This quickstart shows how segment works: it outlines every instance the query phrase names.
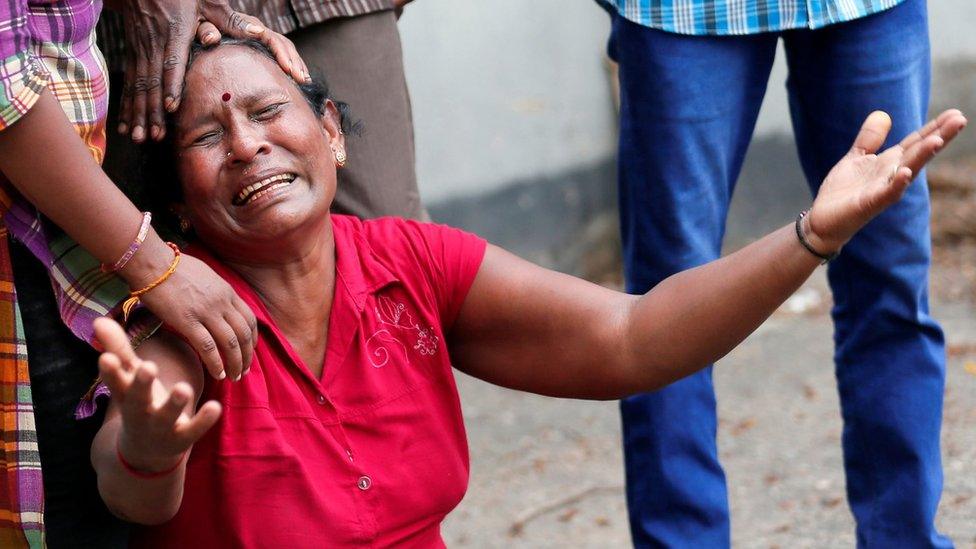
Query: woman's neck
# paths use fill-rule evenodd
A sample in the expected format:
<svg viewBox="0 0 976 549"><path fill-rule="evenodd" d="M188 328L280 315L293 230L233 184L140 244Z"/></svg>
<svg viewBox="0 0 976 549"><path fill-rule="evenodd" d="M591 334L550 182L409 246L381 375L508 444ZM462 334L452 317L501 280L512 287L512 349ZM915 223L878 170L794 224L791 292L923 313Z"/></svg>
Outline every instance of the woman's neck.
<svg viewBox="0 0 976 549"><path fill-rule="evenodd" d="M331 224L327 229L319 233L318 237L309 239L304 246L289 248L286 242L276 249L276 255L280 260L253 262L242 260L226 260L227 264L243 277L255 291L266 307L273 320L315 376L320 376L324 355L336 276L336 264L335 245Z"/></svg>

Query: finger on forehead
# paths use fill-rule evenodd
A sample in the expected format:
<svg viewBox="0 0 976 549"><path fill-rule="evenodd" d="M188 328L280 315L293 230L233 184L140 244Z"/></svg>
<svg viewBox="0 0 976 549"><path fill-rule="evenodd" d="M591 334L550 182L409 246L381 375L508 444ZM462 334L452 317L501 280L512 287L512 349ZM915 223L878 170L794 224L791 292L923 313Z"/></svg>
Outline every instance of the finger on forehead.
<svg viewBox="0 0 976 549"><path fill-rule="evenodd" d="M134 57L127 55L124 76L123 88L118 116L120 124L119 132L123 134L128 133L130 128L129 124L132 118L133 99L135 76L136 71ZM123 129L122 125L126 126Z"/></svg>
<svg viewBox="0 0 976 549"><path fill-rule="evenodd" d="M130 124L133 128L140 127L143 129L142 137L137 141L144 139L147 128L146 112L147 104L148 70L148 60L141 55L137 57L136 70L137 74L134 89L132 116Z"/></svg>
<svg viewBox="0 0 976 549"><path fill-rule="evenodd" d="M200 43L206 45L214 44L219 41L221 37L221 33L214 24L208 21L202 21L197 30L197 38Z"/></svg>
<svg viewBox="0 0 976 549"><path fill-rule="evenodd" d="M162 65L163 75L163 106L167 112L173 112L178 108L192 37L189 29L181 29L180 32L171 34L167 43Z"/></svg>
<svg viewBox="0 0 976 549"><path fill-rule="evenodd" d="M156 128L156 131L164 127L164 120L162 92L163 75L163 63L164 61L163 52L154 50L149 60L147 86L147 114L149 118L150 127Z"/></svg>

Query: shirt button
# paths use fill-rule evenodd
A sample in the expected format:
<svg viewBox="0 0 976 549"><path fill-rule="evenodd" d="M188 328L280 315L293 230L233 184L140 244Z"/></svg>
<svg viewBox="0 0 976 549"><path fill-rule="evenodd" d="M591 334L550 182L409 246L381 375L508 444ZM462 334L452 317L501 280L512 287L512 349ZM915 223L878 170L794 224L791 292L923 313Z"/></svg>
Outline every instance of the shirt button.
<svg viewBox="0 0 976 549"><path fill-rule="evenodd" d="M325 405L326 401L326 398L322 395L321 394L317 396L316 400L319 405Z"/></svg>
<svg viewBox="0 0 976 549"><path fill-rule="evenodd" d="M360 477L357 483L358 488L363 491L368 490L371 486L371 480L369 476L363 476Z"/></svg>

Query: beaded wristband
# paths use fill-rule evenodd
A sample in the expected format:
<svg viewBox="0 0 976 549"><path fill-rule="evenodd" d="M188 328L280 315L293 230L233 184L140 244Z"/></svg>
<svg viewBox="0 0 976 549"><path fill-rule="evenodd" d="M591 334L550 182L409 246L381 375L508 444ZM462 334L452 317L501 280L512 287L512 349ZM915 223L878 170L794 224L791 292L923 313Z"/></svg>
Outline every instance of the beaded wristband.
<svg viewBox="0 0 976 549"><path fill-rule="evenodd" d="M177 245L171 242L166 242L166 245L172 249L175 255L173 261L167 271L158 278L143 288L130 292L129 297L122 303L123 320L127 321L132 309L139 303L140 297L160 285L172 275L175 271L180 262L181 253Z"/></svg>
<svg viewBox="0 0 976 549"><path fill-rule="evenodd" d="M117 459L125 471L133 476L142 479L156 479L164 477L176 471L183 462L186 455L186 451L174 465L166 470L155 472L148 472L137 468L132 465L125 459L117 441L116 450Z"/></svg>
<svg viewBox="0 0 976 549"><path fill-rule="evenodd" d="M104 264L100 265L103 272L116 272L120 270L124 267L140 248L148 234L151 227L151 223L152 213L147 211L143 213L143 219L136 237L124 254L110 267Z"/></svg>
<svg viewBox="0 0 976 549"><path fill-rule="evenodd" d="M823 254L817 251L807 240L804 234L801 226L802 220L809 212L809 210L803 210L798 215L795 222L795 228L797 236L802 246L813 255L821 259L822 260L821 265L825 264L837 257L839 252L835 252L830 254Z"/></svg>

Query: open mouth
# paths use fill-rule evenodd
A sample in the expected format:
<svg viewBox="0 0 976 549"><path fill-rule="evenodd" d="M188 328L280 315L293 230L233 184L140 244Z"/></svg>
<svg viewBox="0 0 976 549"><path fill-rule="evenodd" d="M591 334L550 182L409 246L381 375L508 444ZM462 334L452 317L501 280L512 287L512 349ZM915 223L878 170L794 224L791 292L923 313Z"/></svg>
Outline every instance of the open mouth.
<svg viewBox="0 0 976 549"><path fill-rule="evenodd" d="M296 174L286 173L272 176L246 186L240 191L233 201L234 205L238 206L242 206L252 202L264 195L276 189L289 185L296 178Z"/></svg>

